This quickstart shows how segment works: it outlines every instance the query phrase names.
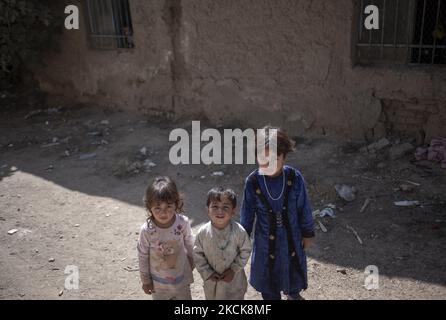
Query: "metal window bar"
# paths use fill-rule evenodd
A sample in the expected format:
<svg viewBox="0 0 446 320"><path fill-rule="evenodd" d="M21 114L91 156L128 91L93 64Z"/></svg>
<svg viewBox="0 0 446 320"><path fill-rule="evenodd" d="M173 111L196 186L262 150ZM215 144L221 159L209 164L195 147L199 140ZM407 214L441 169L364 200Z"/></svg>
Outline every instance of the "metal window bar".
<svg viewBox="0 0 446 320"><path fill-rule="evenodd" d="M129 4L128 0L87 0L87 6L90 28L90 39L93 47L100 49L133 48L134 47L132 22L130 12Z"/></svg>
<svg viewBox="0 0 446 320"><path fill-rule="evenodd" d="M439 28L439 21L441 5L441 0L438 0L437 11L434 34L435 33L436 33ZM437 38L436 34L432 36L434 37L433 51L431 63L434 64L435 62L435 58L436 48ZM446 54L446 53L442 53L445 54ZM443 28L444 30L444 27Z"/></svg>
<svg viewBox="0 0 446 320"><path fill-rule="evenodd" d="M371 63L385 61L413 64L446 64L446 0L360 0L360 7L358 39L356 45L357 58L359 63ZM365 16L364 10L367 5L376 5L379 9L380 26L379 30L366 30L364 26Z"/></svg>

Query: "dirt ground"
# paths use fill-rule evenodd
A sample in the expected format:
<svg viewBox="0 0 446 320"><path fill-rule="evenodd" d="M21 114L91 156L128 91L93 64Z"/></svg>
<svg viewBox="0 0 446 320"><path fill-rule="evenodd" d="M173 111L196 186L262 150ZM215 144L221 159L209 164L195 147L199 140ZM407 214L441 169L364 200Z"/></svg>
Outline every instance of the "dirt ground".
<svg viewBox="0 0 446 320"><path fill-rule="evenodd" d="M142 198L148 180L155 175L169 175L175 179L181 192L185 193L185 212L191 218L194 231L207 219L205 208L205 194L212 186L221 185L233 187L241 198L244 179L255 167L251 165L171 165L168 158L170 131L176 127L190 127L190 122L172 125L162 122L147 121L139 116L110 109L80 107L48 111L29 116L29 111L3 112L0 125L0 299L151 299L140 290L136 246L139 228L145 219ZM389 159L389 145L375 153L360 151L361 145L340 143L329 139L298 139L296 152L289 156L288 163L300 169L306 179L314 211L334 203L336 217L315 218L328 230L323 233L318 221L314 246L308 251L309 287L302 295L307 299L446 299L446 211L446 171L434 163L414 161L412 152L395 160ZM64 290L65 268L70 265L79 267L79 290ZM379 270L379 290L364 289L365 267L375 265ZM334 184L346 184L357 188L356 199L350 203L340 199L335 189ZM202 281L195 270L195 282L192 287L194 299L203 299ZM396 207L394 201L417 200L421 205L412 207ZM260 299L260 295L250 286L246 299ZM371 203L361 212L361 208L368 197ZM214 171L223 171L225 176L212 176ZM401 184L405 184L411 190L399 190ZM10 229L17 229L16 234L7 234ZM139 151L146 146L146 156ZM352 230L361 238L362 245Z"/></svg>

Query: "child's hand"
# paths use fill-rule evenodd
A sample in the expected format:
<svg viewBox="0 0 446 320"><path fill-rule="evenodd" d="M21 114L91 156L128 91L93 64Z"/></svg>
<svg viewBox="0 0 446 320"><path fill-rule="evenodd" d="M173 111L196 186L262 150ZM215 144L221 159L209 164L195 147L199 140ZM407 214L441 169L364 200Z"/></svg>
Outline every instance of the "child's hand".
<svg viewBox="0 0 446 320"><path fill-rule="evenodd" d="M226 282L228 283L232 281L235 275L234 271L230 268L226 270L225 270L221 276L221 280Z"/></svg>
<svg viewBox="0 0 446 320"><path fill-rule="evenodd" d="M143 284L142 288L145 293L150 295L155 292L154 290L153 283L151 284Z"/></svg>
<svg viewBox="0 0 446 320"><path fill-rule="evenodd" d="M221 280L221 276L217 273L215 272L208 278L212 281L217 282Z"/></svg>
<svg viewBox="0 0 446 320"><path fill-rule="evenodd" d="M302 243L303 249L306 250L312 245L313 239L314 238L303 238Z"/></svg>

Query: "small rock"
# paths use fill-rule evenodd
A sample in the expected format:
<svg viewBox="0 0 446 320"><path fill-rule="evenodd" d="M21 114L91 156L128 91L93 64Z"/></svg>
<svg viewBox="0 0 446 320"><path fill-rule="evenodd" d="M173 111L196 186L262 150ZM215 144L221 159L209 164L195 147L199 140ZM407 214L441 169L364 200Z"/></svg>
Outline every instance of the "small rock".
<svg viewBox="0 0 446 320"><path fill-rule="evenodd" d="M106 214L106 217L110 217L111 215L110 214Z"/></svg>
<svg viewBox="0 0 446 320"><path fill-rule="evenodd" d="M35 249L35 253L39 253L39 250L37 249Z"/></svg>
<svg viewBox="0 0 446 320"><path fill-rule="evenodd" d="M95 158L97 156L96 153L85 153L87 154L82 154L79 156L79 160L85 160Z"/></svg>
<svg viewBox="0 0 446 320"><path fill-rule="evenodd" d="M142 166L140 162L138 161L136 161L132 163L128 166L126 171L130 173L131 172L133 172L138 173Z"/></svg>
<svg viewBox="0 0 446 320"><path fill-rule="evenodd" d="M147 172L148 171L150 170L150 168L155 167L156 167L156 164L150 160L148 159L146 159L143 164L143 165Z"/></svg>
<svg viewBox="0 0 446 320"><path fill-rule="evenodd" d="M81 225L79 224L75 224L74 227L79 227Z"/></svg>
<svg viewBox="0 0 446 320"><path fill-rule="evenodd" d="M58 294L58 296L62 296L64 292L63 288Z"/></svg>
<svg viewBox="0 0 446 320"><path fill-rule="evenodd" d="M67 137L59 141L63 143L68 143L68 142L72 137L71 136L67 136Z"/></svg>
<svg viewBox="0 0 446 320"><path fill-rule="evenodd" d="M356 190L355 188L347 185L335 185L335 188L339 196L343 199L349 202L355 200L356 196L355 197Z"/></svg>
<svg viewBox="0 0 446 320"><path fill-rule="evenodd" d="M405 184L401 184L400 186L400 190L406 192L411 192L415 190L415 186L413 185Z"/></svg>
<svg viewBox="0 0 446 320"><path fill-rule="evenodd" d="M403 143L405 144L396 145L392 147L389 151L389 156L391 160L395 160L400 158L402 157L414 149L413 145L409 143Z"/></svg>
<svg viewBox="0 0 446 320"><path fill-rule="evenodd" d="M50 262L54 262L55 260L56 259L52 257L47 260Z"/></svg>
<svg viewBox="0 0 446 320"><path fill-rule="evenodd" d="M53 165L49 165L46 169L45 167L45 171L51 171L55 168L54 167Z"/></svg>
<svg viewBox="0 0 446 320"><path fill-rule="evenodd" d="M102 125L109 125L109 123L110 125L109 120L103 120L99 123Z"/></svg>
<svg viewBox="0 0 446 320"><path fill-rule="evenodd" d="M419 201L398 201L394 202L394 205L399 206L407 207L416 206L420 205Z"/></svg>
<svg viewBox="0 0 446 320"><path fill-rule="evenodd" d="M216 171L211 174L214 176L224 176L224 172L220 171Z"/></svg>
<svg viewBox="0 0 446 320"><path fill-rule="evenodd" d="M371 144L361 149L362 152L369 152L373 153L378 151L386 147L391 144L390 143L389 140L385 138L383 138L378 141Z"/></svg>
<svg viewBox="0 0 446 320"><path fill-rule="evenodd" d="M140 150L140 153L145 156L147 155L147 148L146 147L142 147Z"/></svg>
<svg viewBox="0 0 446 320"><path fill-rule="evenodd" d="M8 231L8 235L12 235L18 232L18 229L12 229Z"/></svg>
<svg viewBox="0 0 446 320"><path fill-rule="evenodd" d="M52 142L54 143L58 142L58 138L57 137L53 137Z"/></svg>
<svg viewBox="0 0 446 320"><path fill-rule="evenodd" d="M205 179L205 176L204 175L199 178L201 179Z"/></svg>

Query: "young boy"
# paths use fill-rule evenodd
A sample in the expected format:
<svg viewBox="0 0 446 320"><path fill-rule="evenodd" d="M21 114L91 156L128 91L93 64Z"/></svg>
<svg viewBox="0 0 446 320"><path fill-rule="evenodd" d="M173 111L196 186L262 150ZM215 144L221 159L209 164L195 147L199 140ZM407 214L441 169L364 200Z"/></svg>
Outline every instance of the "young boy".
<svg viewBox="0 0 446 320"><path fill-rule="evenodd" d="M251 250L251 242L249 237L241 225L231 220L235 213L236 204L236 196L233 190L220 188L212 188L208 193L207 198L207 208L210 221L201 227L196 237L194 248L194 260L197 270L203 278L205 296L207 300L243 300L247 289L247 281L244 268L250 256Z"/></svg>
<svg viewBox="0 0 446 320"><path fill-rule="evenodd" d="M307 289L307 267L305 251L309 246L314 235L314 228L311 208L306 191L304 179L298 170L292 167L284 165L286 155L293 150L293 144L285 132L278 128L266 127L270 135L265 135L265 156L269 157L269 152L273 153L274 149L270 144L272 135L276 129L276 146L277 165L270 171L269 164L258 157L259 169L251 173L245 181L244 197L241 209L241 224L250 236L253 229L254 219L256 218L253 252L251 263L250 284L261 293L264 300L281 300L281 291L290 299L302 299L299 291Z"/></svg>

